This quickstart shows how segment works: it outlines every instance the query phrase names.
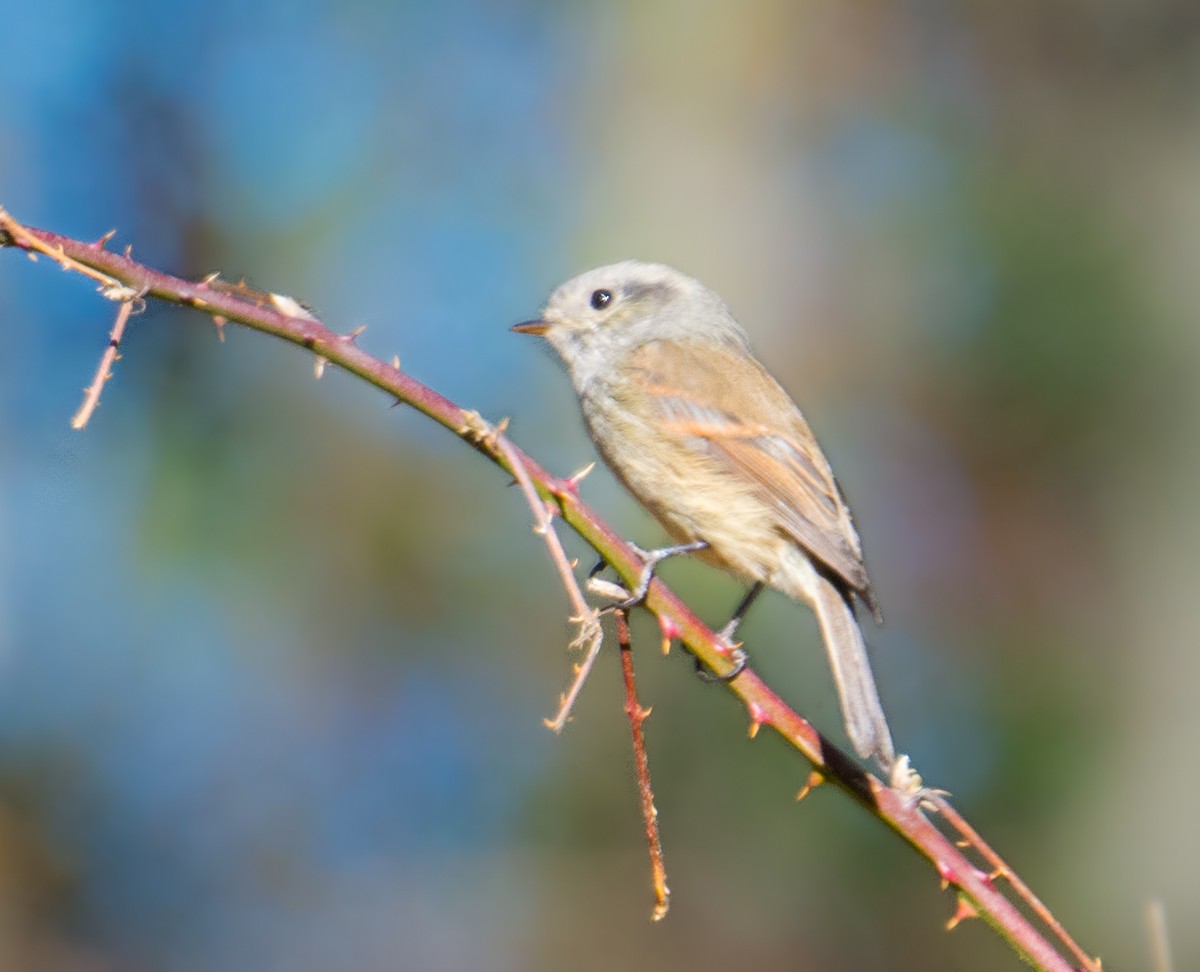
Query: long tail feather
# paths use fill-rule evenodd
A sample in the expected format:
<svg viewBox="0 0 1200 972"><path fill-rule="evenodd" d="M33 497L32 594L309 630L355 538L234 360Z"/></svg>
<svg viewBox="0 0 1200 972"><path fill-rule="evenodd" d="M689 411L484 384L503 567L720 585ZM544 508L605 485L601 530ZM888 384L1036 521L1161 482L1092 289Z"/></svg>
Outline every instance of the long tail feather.
<svg viewBox="0 0 1200 972"><path fill-rule="evenodd" d="M863 637L851 605L834 584L820 577L814 591L813 606L819 622L840 701L847 733L858 754L864 758L875 757L886 768L890 769L895 761L894 747L877 691Z"/></svg>

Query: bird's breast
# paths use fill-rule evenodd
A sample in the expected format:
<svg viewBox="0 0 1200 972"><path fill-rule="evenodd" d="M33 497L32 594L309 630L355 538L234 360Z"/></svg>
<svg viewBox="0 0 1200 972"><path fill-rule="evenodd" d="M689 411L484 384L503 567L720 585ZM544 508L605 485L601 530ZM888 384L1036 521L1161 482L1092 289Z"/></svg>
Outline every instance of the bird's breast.
<svg viewBox="0 0 1200 972"><path fill-rule="evenodd" d="M603 460L633 496L658 520L675 542L706 541L710 546L701 558L733 572L748 581L768 580L790 542L779 532L776 514L747 482L710 454L703 439L683 437L665 430L660 420L617 395L599 394L582 400L586 427Z"/></svg>

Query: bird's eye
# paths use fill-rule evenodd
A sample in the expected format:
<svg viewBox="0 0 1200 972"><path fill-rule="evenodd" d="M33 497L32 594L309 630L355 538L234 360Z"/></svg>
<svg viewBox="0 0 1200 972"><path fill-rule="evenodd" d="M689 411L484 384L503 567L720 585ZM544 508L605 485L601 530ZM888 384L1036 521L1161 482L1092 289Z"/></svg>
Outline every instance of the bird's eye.
<svg viewBox="0 0 1200 972"><path fill-rule="evenodd" d="M608 289L600 289L593 292L590 299L590 303L592 308L598 311L604 308L611 302L613 295Z"/></svg>

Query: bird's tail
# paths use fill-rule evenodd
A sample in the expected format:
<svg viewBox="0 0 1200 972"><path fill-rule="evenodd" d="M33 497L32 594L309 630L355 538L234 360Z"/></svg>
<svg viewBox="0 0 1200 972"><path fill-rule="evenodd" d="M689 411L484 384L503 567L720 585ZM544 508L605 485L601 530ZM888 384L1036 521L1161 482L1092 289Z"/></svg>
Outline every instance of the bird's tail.
<svg viewBox="0 0 1200 972"><path fill-rule="evenodd" d="M838 691L847 733L858 754L865 758L875 756L887 769L891 768L895 760L894 747L873 677L864 640L849 599L830 581L821 578L814 606L825 643L835 683Z"/></svg>
<svg viewBox="0 0 1200 972"><path fill-rule="evenodd" d="M894 747L872 674L865 643L850 600L833 582L818 573L806 556L801 570L788 572L801 581L797 592L813 607L819 623L839 697L847 733L857 753L864 758L875 757L885 769L891 769L895 761Z"/></svg>

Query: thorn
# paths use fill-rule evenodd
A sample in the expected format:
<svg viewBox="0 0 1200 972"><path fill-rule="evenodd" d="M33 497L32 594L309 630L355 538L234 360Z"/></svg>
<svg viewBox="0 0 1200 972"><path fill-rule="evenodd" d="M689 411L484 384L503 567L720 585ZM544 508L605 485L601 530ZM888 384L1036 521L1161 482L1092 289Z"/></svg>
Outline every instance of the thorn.
<svg viewBox="0 0 1200 972"><path fill-rule="evenodd" d="M327 359L321 356L317 356L314 360L314 377L318 380L322 377L327 363Z"/></svg>
<svg viewBox="0 0 1200 972"><path fill-rule="evenodd" d="M941 884L942 890L946 889L953 883L957 883L957 876L955 871L942 861L938 861L936 865Z"/></svg>
<svg viewBox="0 0 1200 972"><path fill-rule="evenodd" d="M751 722L749 732L749 738L754 740L763 724L770 724L770 720L765 710L755 702L748 703L748 710L751 717Z"/></svg>
<svg viewBox="0 0 1200 972"><path fill-rule="evenodd" d="M657 615L662 636L662 641L661 650L663 655L669 654L672 642L676 638L681 634L680 630L672 619L664 615Z"/></svg>
<svg viewBox="0 0 1200 972"><path fill-rule="evenodd" d="M1010 880L1010 873L1006 866L1000 866L985 876L985 880L990 884L994 884L995 881L1001 879L1006 880Z"/></svg>
<svg viewBox="0 0 1200 972"><path fill-rule="evenodd" d="M573 473L568 477L559 481L559 491L571 494L577 496L580 482L593 471L596 464L593 462Z"/></svg>
<svg viewBox="0 0 1200 972"><path fill-rule="evenodd" d="M391 366L396 370L400 370L400 358L398 354L394 354L391 360Z"/></svg>
<svg viewBox="0 0 1200 972"><path fill-rule="evenodd" d="M124 256L128 259L132 259L132 242L125 247Z"/></svg>
<svg viewBox="0 0 1200 972"><path fill-rule="evenodd" d="M967 848L971 846L971 840L964 838L962 838L955 841L955 846L961 849Z"/></svg>
<svg viewBox="0 0 1200 972"><path fill-rule="evenodd" d="M115 228L110 230L100 237L93 245L95 247L102 250L106 247L107 243L113 239L117 231Z"/></svg>
<svg viewBox="0 0 1200 972"><path fill-rule="evenodd" d="M817 771L813 770L807 779L805 784L797 794L795 800L799 802L809 795L815 788L821 785L825 782L825 778Z"/></svg>
<svg viewBox="0 0 1200 972"><path fill-rule="evenodd" d="M201 281L201 285L208 286L218 280L220 276L220 270L214 271L205 276Z"/></svg>
<svg viewBox="0 0 1200 972"><path fill-rule="evenodd" d="M364 333L367 328L367 324L363 324L346 334L340 336L342 341L349 344L353 344L362 333Z"/></svg>
<svg viewBox="0 0 1200 972"><path fill-rule="evenodd" d="M216 328L219 342L224 343L225 338L224 329L228 319L219 315L213 315L212 320Z"/></svg>
<svg viewBox="0 0 1200 972"><path fill-rule="evenodd" d="M952 931L958 924L964 920L978 917L978 912L974 905L963 895L958 895L958 903L955 912L946 923L946 931Z"/></svg>

